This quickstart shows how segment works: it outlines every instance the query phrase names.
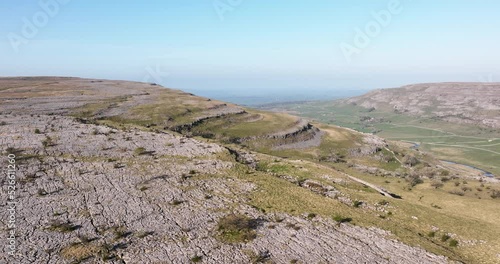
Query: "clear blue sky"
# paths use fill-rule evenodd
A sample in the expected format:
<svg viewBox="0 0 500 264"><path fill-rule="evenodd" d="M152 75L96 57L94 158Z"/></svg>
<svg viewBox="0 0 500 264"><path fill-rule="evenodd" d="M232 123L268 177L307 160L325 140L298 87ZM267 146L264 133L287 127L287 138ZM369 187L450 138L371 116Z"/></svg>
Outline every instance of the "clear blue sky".
<svg viewBox="0 0 500 264"><path fill-rule="evenodd" d="M0 1L0 76L37 75L48 75L158 81L168 87L203 90L248 90L363 89L398 86L415 82L500 80L500 1L470 1L400 0L400 12L391 15L391 21L370 39L370 43L347 61L341 49L341 43L353 45L357 28L364 29L367 24L376 21L371 12L386 11L391 0L347 0L343 1L321 0L304 1L288 0L185 0L131 1L73 0L66 3L59 3L56 12L47 11L36 1L20 0ZM38 18L36 34L23 34L25 19L33 23ZM147 72L155 71L158 66L160 72L156 77ZM48 3L58 0L41 0Z"/></svg>

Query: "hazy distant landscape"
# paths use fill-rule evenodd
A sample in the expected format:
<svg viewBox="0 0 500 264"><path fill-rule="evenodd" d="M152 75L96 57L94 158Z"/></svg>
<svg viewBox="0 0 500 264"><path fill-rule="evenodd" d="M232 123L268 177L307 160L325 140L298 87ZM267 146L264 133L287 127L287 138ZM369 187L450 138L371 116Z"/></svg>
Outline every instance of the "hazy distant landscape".
<svg viewBox="0 0 500 264"><path fill-rule="evenodd" d="M331 100L356 96L366 93L369 90L343 89L334 89L330 90L320 89L307 89L307 92L302 91L298 91L294 89L281 89L281 91L275 91L271 92L265 91L258 92L246 91L248 92L238 90L232 91L208 91L204 90L188 89L187 91L200 96L211 98L242 105L257 107L268 104L283 103L289 103L318 100Z"/></svg>

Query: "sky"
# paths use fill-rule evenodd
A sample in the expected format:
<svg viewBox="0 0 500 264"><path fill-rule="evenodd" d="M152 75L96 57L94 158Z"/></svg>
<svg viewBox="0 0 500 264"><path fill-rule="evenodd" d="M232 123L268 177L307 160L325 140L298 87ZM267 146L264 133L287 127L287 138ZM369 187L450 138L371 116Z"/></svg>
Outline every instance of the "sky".
<svg viewBox="0 0 500 264"><path fill-rule="evenodd" d="M155 1L99 0L7 0L0 3L0 76L67 76L156 82L168 87L199 91L214 91L237 94L255 94L272 91L324 91L368 89L394 87L414 83L450 81L500 81L500 35L497 31L500 27L500 1L436 0L356 0L342 1L320 0L301 1L289 0L161 0Z"/></svg>

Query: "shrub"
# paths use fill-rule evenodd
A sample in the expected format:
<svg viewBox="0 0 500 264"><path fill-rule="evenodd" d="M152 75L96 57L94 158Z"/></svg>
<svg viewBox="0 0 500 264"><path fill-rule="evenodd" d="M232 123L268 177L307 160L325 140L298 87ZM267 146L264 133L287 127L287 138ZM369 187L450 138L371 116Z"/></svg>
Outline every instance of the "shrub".
<svg viewBox="0 0 500 264"><path fill-rule="evenodd" d="M185 202L183 201L174 199L171 203L170 201L170 204L176 206L174 205L179 205Z"/></svg>
<svg viewBox="0 0 500 264"><path fill-rule="evenodd" d="M40 134L41 133L39 129L37 127L34 131L35 134Z"/></svg>
<svg viewBox="0 0 500 264"><path fill-rule="evenodd" d="M44 196L48 194L47 191L41 188L39 190L38 188L37 194L40 196Z"/></svg>
<svg viewBox="0 0 500 264"><path fill-rule="evenodd" d="M353 219L349 217L345 217L338 215L337 215L333 217L333 220L339 223L345 223L353 221L351 220Z"/></svg>
<svg viewBox="0 0 500 264"><path fill-rule="evenodd" d="M414 187L419 184L423 183L423 181L420 177L420 176L416 174L413 174L409 176L405 179L409 182L410 187Z"/></svg>
<svg viewBox="0 0 500 264"><path fill-rule="evenodd" d="M202 261L202 256L199 256L197 255L195 256L190 259L192 261L190 262L197 263Z"/></svg>
<svg viewBox="0 0 500 264"><path fill-rule="evenodd" d="M141 147L139 147L135 149L134 152L136 155L142 155L146 153L146 152L145 148Z"/></svg>
<svg viewBox="0 0 500 264"><path fill-rule="evenodd" d="M49 226L48 230L53 231L63 232L64 233L71 232L80 228L80 226L71 224L70 222L63 222L56 220L57 221L52 221L51 225Z"/></svg>
<svg viewBox="0 0 500 264"><path fill-rule="evenodd" d="M54 145L52 139L52 137L51 139L48 135L42 142L42 145L45 147L53 146Z"/></svg>
<svg viewBox="0 0 500 264"><path fill-rule="evenodd" d="M446 241L450 239L451 237L449 235L445 234L444 233L441 237L441 241L445 242Z"/></svg>
<svg viewBox="0 0 500 264"><path fill-rule="evenodd" d="M316 217L317 215L314 213L309 213L307 216L308 219L312 219Z"/></svg>
<svg viewBox="0 0 500 264"><path fill-rule="evenodd" d="M433 182L432 181L431 186L435 188L436 189L441 188L445 185L441 182Z"/></svg>
<svg viewBox="0 0 500 264"><path fill-rule="evenodd" d="M457 240L453 239L449 241L449 245L452 247L454 247L458 246L459 242Z"/></svg>
<svg viewBox="0 0 500 264"><path fill-rule="evenodd" d="M114 239L117 240L124 238L132 234L133 233L128 231L124 228L126 227L113 227L113 229Z"/></svg>
<svg viewBox="0 0 500 264"><path fill-rule="evenodd" d="M268 168L268 165L267 164L262 162L258 162L256 165L255 169L258 171L267 172Z"/></svg>
<svg viewBox="0 0 500 264"><path fill-rule="evenodd" d="M490 195L492 199L500 198L500 191L495 189L491 191L491 195Z"/></svg>
<svg viewBox="0 0 500 264"><path fill-rule="evenodd" d="M404 156L402 161L404 164L409 166L412 167L418 164L419 162L419 161L415 156L411 155L407 155L405 156Z"/></svg>
<svg viewBox="0 0 500 264"><path fill-rule="evenodd" d="M265 251L259 251L258 253L251 251L247 251L246 253L248 256L250 260L250 263L254 264L261 263L268 263L268 261L271 256L268 250L263 250Z"/></svg>
<svg viewBox="0 0 500 264"><path fill-rule="evenodd" d="M291 228L297 231L300 230L300 227L295 224L291 223L287 223L286 226L287 228Z"/></svg>
<svg viewBox="0 0 500 264"><path fill-rule="evenodd" d="M222 241L229 243L234 243L247 242L252 240L256 238L256 234L255 230L258 226L258 221L255 219L251 219L242 215L238 215L232 214L224 217L220 219L217 228L220 234L219 237Z"/></svg>
<svg viewBox="0 0 500 264"><path fill-rule="evenodd" d="M364 203L361 201L356 200L353 202L353 206L357 208L358 208Z"/></svg>
<svg viewBox="0 0 500 264"><path fill-rule="evenodd" d="M467 191L471 191L473 190L469 187L464 186L460 189L462 189L462 191L466 192Z"/></svg>
<svg viewBox="0 0 500 264"><path fill-rule="evenodd" d="M390 203L386 200L382 200L377 203L380 205L387 205Z"/></svg>

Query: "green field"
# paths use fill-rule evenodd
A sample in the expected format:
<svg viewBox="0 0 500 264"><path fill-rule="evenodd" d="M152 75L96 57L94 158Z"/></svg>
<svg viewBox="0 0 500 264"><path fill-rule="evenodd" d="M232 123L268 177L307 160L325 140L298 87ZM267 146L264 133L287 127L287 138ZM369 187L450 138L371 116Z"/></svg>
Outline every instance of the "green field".
<svg viewBox="0 0 500 264"><path fill-rule="evenodd" d="M500 131L494 129L465 124L457 124L435 119L418 117L395 113L386 109L379 109L372 111L362 107L338 102L303 102L305 103L274 105L275 109L290 111L295 114L321 122L351 128L358 131L377 134L385 139L410 143L422 150L430 152L438 158L476 167L500 176L500 167L498 163L500 159Z"/></svg>

